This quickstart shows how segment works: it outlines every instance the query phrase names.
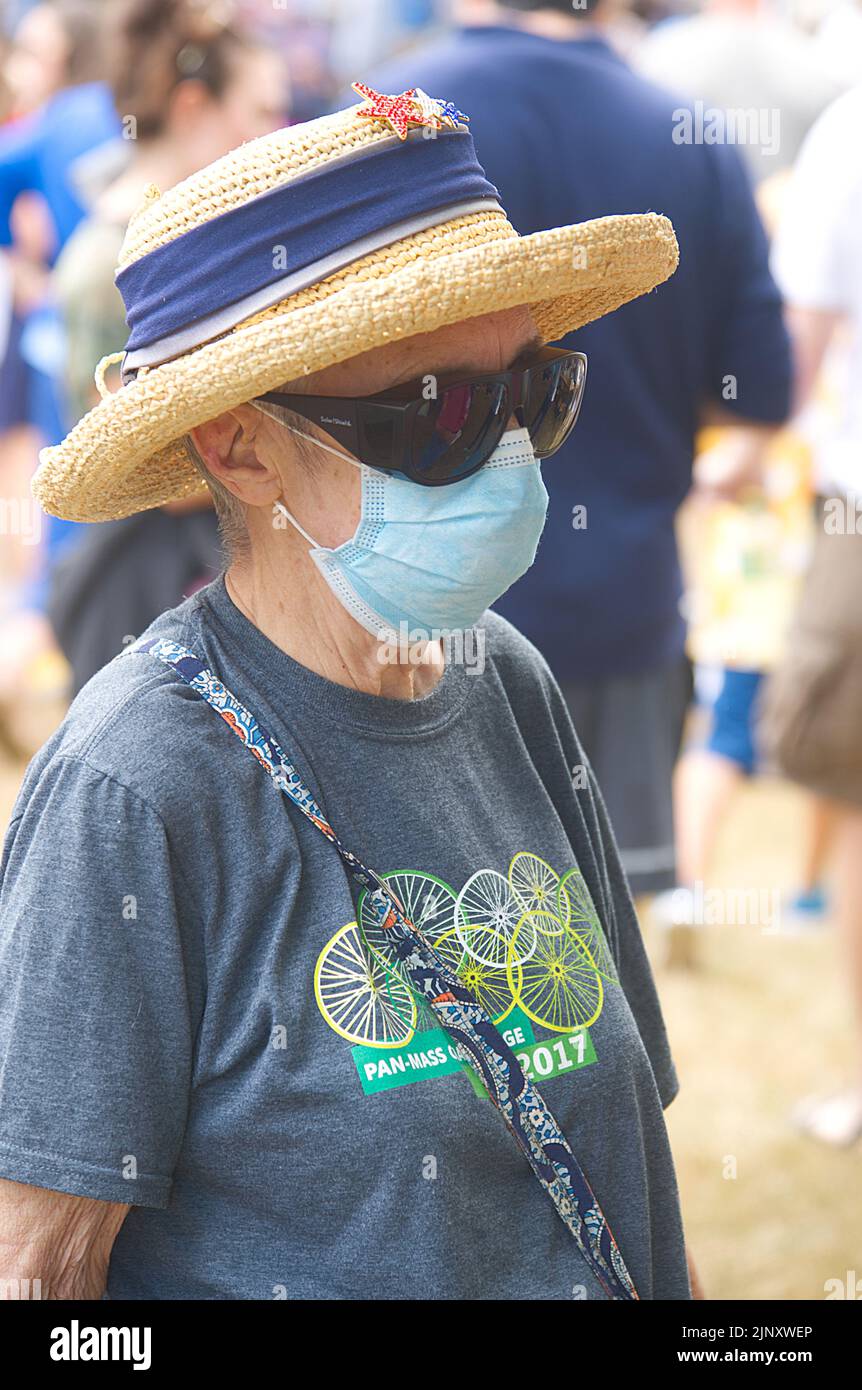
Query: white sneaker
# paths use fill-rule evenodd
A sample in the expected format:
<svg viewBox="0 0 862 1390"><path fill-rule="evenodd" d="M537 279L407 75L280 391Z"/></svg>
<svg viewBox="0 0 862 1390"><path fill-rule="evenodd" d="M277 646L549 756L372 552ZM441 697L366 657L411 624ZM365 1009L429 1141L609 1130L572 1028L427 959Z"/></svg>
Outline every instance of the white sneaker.
<svg viewBox="0 0 862 1390"><path fill-rule="evenodd" d="M850 1147L862 1138L862 1090L852 1089L827 1098L819 1097L810 1097L799 1103L793 1112L793 1121L801 1131L823 1143L839 1147Z"/></svg>

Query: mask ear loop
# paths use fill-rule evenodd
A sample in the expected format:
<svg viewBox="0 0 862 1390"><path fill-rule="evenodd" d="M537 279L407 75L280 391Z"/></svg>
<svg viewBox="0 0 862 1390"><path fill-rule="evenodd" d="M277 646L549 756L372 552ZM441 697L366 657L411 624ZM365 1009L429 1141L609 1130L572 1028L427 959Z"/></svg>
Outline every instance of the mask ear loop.
<svg viewBox="0 0 862 1390"><path fill-rule="evenodd" d="M248 402L270 418L274 419L280 426L299 436L311 442L319 447L352 464L361 470L366 466L360 462L343 452L333 448L307 433L299 430L285 422L276 412L277 408L271 407L266 403L254 401ZM304 528L281 501L277 500L274 504L315 550L322 548Z"/></svg>
<svg viewBox="0 0 862 1390"><path fill-rule="evenodd" d="M289 520L294 527L309 543L313 549L322 549L314 539L302 526L282 502L278 499L274 504L277 509Z"/></svg>
<svg viewBox="0 0 862 1390"><path fill-rule="evenodd" d="M279 417L276 413L277 407L272 407L267 404L251 400L250 404L274 420L287 430L309 441L324 450L362 470L366 465L344 452L334 448L313 436L292 426Z"/></svg>

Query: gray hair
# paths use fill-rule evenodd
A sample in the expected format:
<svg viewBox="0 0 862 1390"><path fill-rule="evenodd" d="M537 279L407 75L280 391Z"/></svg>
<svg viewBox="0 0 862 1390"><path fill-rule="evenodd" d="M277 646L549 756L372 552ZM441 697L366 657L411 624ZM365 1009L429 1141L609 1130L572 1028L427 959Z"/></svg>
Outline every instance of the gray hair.
<svg viewBox="0 0 862 1390"><path fill-rule="evenodd" d="M245 508L242 502L212 475L189 434L183 440L190 462L205 481L211 493L224 549L231 562L248 558L251 548ZM317 465L313 445L305 438L296 438L296 449L301 463L311 469ZM307 421L285 409L283 413L287 423L309 435L313 428ZM289 382L276 389L286 393L296 389L297 383Z"/></svg>
<svg viewBox="0 0 862 1390"><path fill-rule="evenodd" d="M190 435L182 440L190 461L206 482L212 496L223 547L230 562L246 558L250 552L250 540L243 503L211 474Z"/></svg>

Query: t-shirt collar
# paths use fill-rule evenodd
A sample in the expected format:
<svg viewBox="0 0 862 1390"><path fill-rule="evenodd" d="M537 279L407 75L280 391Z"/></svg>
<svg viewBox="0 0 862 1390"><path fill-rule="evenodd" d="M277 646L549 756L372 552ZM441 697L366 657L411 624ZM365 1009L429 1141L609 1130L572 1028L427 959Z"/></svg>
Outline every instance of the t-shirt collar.
<svg viewBox="0 0 862 1390"><path fill-rule="evenodd" d="M470 673L463 662L448 662L442 677L429 694L414 701L377 696L338 684L308 669L281 649L236 606L227 591L224 571L196 595L230 652L231 665L248 673L248 691L236 689L232 692L245 703L251 705L254 691L259 691L275 713L301 709L311 716L328 718L369 733L397 735L429 733L457 716L482 675ZM231 682L216 671L229 687Z"/></svg>

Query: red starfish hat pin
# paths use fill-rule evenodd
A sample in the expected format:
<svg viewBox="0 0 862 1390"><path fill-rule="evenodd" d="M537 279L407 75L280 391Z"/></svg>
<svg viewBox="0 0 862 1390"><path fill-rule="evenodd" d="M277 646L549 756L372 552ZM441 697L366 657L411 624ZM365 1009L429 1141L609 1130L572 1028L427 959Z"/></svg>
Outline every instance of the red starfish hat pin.
<svg viewBox="0 0 862 1390"><path fill-rule="evenodd" d="M424 111L416 99L416 88L411 88L396 96L382 94L362 82L352 82L352 88L365 99L367 104L359 109L359 116L385 120L401 140L405 140L411 125L439 128L439 119L429 112Z"/></svg>

